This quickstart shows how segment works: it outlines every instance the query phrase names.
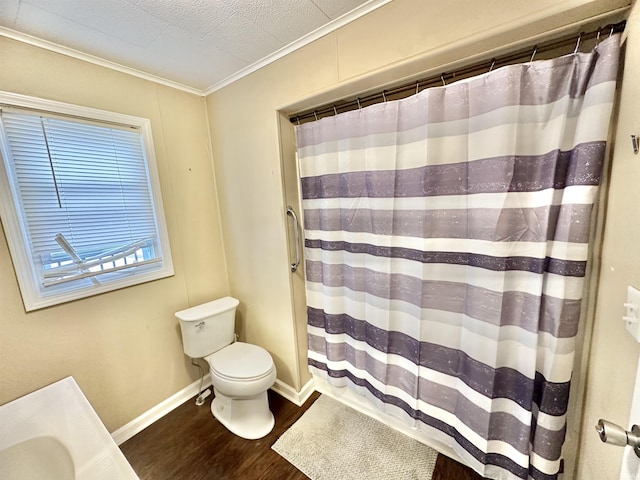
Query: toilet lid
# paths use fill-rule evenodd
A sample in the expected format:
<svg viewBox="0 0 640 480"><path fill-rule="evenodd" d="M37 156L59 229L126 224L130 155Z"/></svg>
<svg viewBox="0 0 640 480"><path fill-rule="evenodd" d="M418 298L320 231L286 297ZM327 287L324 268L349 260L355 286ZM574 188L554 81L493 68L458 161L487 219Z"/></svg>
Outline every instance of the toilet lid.
<svg viewBox="0 0 640 480"><path fill-rule="evenodd" d="M221 376L230 378L248 380L262 377L270 373L273 366L273 360L269 353L264 349L256 345L240 342L236 342L218 351L207 357L208 362L212 370Z"/></svg>

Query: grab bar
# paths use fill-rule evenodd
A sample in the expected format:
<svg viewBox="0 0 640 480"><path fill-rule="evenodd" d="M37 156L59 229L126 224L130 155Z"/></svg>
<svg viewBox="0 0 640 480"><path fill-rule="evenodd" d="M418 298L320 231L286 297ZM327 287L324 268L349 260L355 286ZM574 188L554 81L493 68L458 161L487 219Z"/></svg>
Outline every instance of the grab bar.
<svg viewBox="0 0 640 480"><path fill-rule="evenodd" d="M295 262L290 264L291 272L296 272L299 266L301 259L299 243L298 220L297 216L295 212L291 206L287 206L287 215L291 216L293 220L294 237L295 245L295 251L296 255L295 258Z"/></svg>

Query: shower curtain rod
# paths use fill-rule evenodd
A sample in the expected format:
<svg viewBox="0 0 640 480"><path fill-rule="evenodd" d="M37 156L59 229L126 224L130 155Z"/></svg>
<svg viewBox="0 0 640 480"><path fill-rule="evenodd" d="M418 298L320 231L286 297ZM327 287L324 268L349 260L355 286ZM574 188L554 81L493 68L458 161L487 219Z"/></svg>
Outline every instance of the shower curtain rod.
<svg viewBox="0 0 640 480"><path fill-rule="evenodd" d="M563 47L576 46L574 51L578 51L582 42L594 39L597 41L624 30L626 20L618 23L605 26L593 31L580 33L577 37L573 35L569 37L532 46L518 50L510 54L481 61L462 68L449 73L444 73L383 90L379 92L359 97L324 105L297 113L289 116L291 123L299 124L317 120L321 118L335 115L389 100L395 100L408 97L426 88L447 83L490 71L495 68L511 64L520 63L533 60L536 55Z"/></svg>

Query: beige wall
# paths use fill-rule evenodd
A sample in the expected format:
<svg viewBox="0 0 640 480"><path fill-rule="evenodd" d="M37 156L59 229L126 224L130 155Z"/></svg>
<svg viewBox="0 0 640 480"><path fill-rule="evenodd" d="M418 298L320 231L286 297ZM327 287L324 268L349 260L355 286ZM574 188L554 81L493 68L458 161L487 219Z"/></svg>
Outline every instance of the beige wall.
<svg viewBox="0 0 640 480"><path fill-rule="evenodd" d="M456 64L511 49L520 44L532 44L536 38L547 37L556 29L628 5L629 1L523 1L501 0L474 2L467 0L438 1L396 0L365 17L208 96L207 101L227 258L231 293L244 301L243 333L248 340L262 345L274 354L281 380L297 389L308 379L304 358L305 340L300 326L305 317L293 312L300 309L290 301L297 282L289 275L285 205L292 202L286 181L295 167L288 146L278 144L278 111L293 112L402 80L451 70ZM599 445L591 424L593 415L609 415L625 424L632 389L627 383L635 368L638 348L623 332L618 321L625 283L640 275L621 253L630 249L621 250L609 243L605 247L605 256L617 256L615 275L619 275L608 307L601 305L596 322L593 362L587 398L583 446L589 449L589 459L582 455L580 480L618 478L620 455ZM622 222L629 210L621 200L633 186L631 178L623 179L614 174L611 191L615 193L609 210L618 209L618 222ZM576 438L582 425L574 421L570 433ZM616 364L608 364L608 355L617 347ZM283 140L292 137L284 124ZM607 400L613 388L616 392L616 400ZM591 26L595 28L604 23L597 19ZM623 241L632 245L633 235ZM622 357L631 357L630 363L622 362ZM597 464L598 475L590 474ZM582 28L576 25L573 31L577 34ZM629 107L637 106L634 98Z"/></svg>
<svg viewBox="0 0 640 480"><path fill-rule="evenodd" d="M274 355L280 381L299 391L308 377L304 363L304 317L290 299L296 287L289 274L285 204L291 194L283 189L283 177L289 179L293 167L290 126L280 120L279 111L290 112L395 82L453 68L456 63L514 47L558 28L628 4L627 0L486 0L481 3L468 0L398 0L205 98L198 97L0 37L0 90L30 95L151 118L176 275L171 278L25 314L4 238L0 239L0 404L68 375L74 376L109 429L113 431L195 380L197 374L184 356L173 311L228 293L241 299L239 330L243 339L262 345ZM640 263L633 247L639 244L640 231L631 220L639 201L637 157L629 154L628 134L640 132L637 81L625 81L614 161L610 182L600 282L584 409L584 430L577 478L584 479L617 479L621 450L599 444L591 426L600 415L626 425L639 346L625 333L619 320L626 284L640 285ZM628 58L637 58L639 28L636 20L631 29ZM635 78L639 67L630 61L624 75Z"/></svg>
<svg viewBox="0 0 640 480"><path fill-rule="evenodd" d="M640 289L640 228L638 224L638 214L640 202L640 158L633 154L629 135L640 133L640 65L637 60L640 55L640 7L635 4L627 23L626 60L624 70L616 129L616 134L607 197L605 223L596 305L596 312L587 378L587 386L583 416L583 434L580 445L580 467L577 478L618 479L618 467L624 449L601 444L593 428L601 417L630 429L629 416L640 346L627 332L622 321L627 284ZM640 417L630 421L640 424Z"/></svg>
<svg viewBox="0 0 640 480"><path fill-rule="evenodd" d="M73 375L110 431L117 429L197 379L198 373L183 354L179 329L173 313L178 310L228 293L228 289L205 109L203 98L0 37L0 90L45 98L143 117L151 119L163 198L176 276L25 314L4 235L0 237L0 404L4 403L69 375Z"/></svg>

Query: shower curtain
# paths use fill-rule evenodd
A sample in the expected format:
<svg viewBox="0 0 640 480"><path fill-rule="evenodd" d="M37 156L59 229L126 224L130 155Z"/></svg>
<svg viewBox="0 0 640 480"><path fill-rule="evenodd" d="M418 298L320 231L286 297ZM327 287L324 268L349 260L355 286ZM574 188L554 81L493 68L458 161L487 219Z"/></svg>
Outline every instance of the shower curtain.
<svg viewBox="0 0 640 480"><path fill-rule="evenodd" d="M303 201L308 313L309 366L312 372L339 386L347 386L372 400L380 410L402 419L453 450L482 476L500 479L554 479L561 471L567 407L590 234L590 217L599 182L614 97L620 38L613 34L592 51L510 66L442 87L428 89L406 99L376 105L296 127Z"/></svg>

